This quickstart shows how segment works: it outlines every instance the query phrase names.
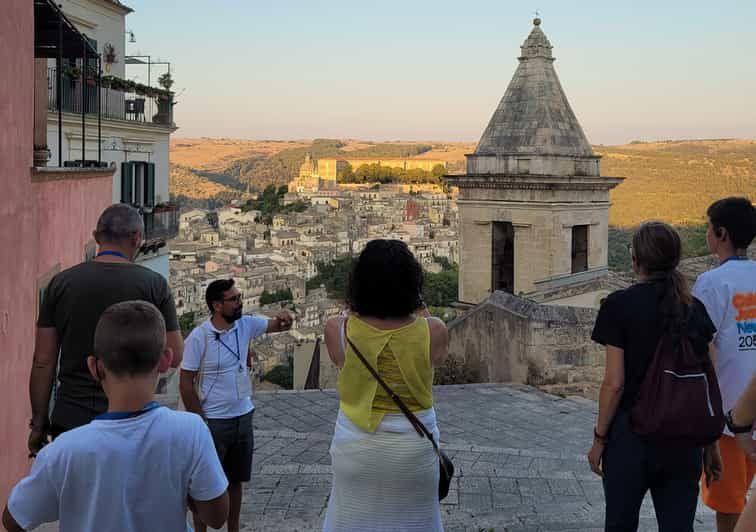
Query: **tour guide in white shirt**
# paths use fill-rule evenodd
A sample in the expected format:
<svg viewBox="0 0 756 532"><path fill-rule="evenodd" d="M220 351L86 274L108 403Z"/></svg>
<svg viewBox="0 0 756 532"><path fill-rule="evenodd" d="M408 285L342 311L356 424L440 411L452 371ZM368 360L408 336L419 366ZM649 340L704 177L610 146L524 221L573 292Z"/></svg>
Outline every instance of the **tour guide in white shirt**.
<svg viewBox="0 0 756 532"><path fill-rule="evenodd" d="M230 507L227 527L229 532L238 532L242 494L241 483L250 480L252 463L253 443L252 415L254 410L250 378L247 370L249 345L251 340L265 333L278 332L291 329L292 316L284 309L273 319L257 316L242 315L242 298L232 279L213 281L206 290L206 302L212 316L192 331L186 340L180 378L180 391L182 400L187 410L200 415L207 421L220 459L229 482ZM196 532L204 532L207 528L195 517Z"/></svg>

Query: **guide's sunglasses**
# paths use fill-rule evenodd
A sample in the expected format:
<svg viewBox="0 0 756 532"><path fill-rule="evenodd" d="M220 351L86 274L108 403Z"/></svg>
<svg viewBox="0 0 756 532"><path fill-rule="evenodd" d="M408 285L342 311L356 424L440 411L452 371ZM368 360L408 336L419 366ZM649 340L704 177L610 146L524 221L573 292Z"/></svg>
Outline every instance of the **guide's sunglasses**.
<svg viewBox="0 0 756 532"><path fill-rule="evenodd" d="M242 294L238 294L236 295L228 298L224 298L223 301L226 302L230 302L241 303L242 301Z"/></svg>

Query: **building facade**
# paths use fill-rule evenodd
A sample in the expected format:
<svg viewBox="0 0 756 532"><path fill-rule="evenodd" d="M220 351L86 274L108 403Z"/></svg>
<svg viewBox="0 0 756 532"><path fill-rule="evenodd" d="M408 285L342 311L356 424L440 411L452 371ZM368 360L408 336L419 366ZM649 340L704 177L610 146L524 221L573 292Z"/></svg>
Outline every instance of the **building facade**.
<svg viewBox="0 0 756 532"><path fill-rule="evenodd" d="M140 208L144 214L146 243L136 261L168 277L169 252L165 243L178 232L178 207L169 204L169 156L170 134L176 130L172 112L173 100L170 90L152 94L158 85L158 77L170 68L163 62L155 63L150 56L130 56L127 49L134 34L127 31L126 16L133 11L118 0L60 0L61 9L68 19L87 39L99 58L104 80L138 81L143 87L118 82L96 85L97 59L88 59L92 75L77 77L77 73L86 71L81 60L65 58L59 74L55 59L48 61L48 136L49 164L57 166L90 165L96 161L108 165L114 162L116 169L111 181L111 201L130 203Z"/></svg>
<svg viewBox="0 0 756 532"><path fill-rule="evenodd" d="M0 48L0 121L4 126L0 132L0 164L4 181L4 189L0 204L0 265L4 274L0 280L0 341L4 347L4 355L0 360L3 408L0 413L0 504L4 505L10 489L27 471L30 465L27 446L28 426L31 415L28 397L28 381L32 364L36 318L45 287L55 273L85 260L94 250L91 234L100 213L112 200L113 167L95 168L69 168L35 165L35 153L47 151L47 64L50 54L57 54L60 42L66 51L81 50L87 41L71 26L63 22L56 4L46 0L6 0L3 4L0 28L3 44ZM61 39L50 40L47 31L60 29Z"/></svg>

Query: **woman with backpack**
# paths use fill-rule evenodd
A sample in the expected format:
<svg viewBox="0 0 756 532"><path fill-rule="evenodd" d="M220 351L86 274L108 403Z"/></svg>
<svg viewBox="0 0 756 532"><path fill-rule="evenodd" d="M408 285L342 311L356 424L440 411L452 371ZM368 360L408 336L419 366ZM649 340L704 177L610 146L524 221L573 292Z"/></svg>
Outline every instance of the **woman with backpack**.
<svg viewBox="0 0 756 532"><path fill-rule="evenodd" d="M647 491L651 492L660 531L692 532L702 466L706 460L707 479L716 478L721 468L715 447L706 445L715 441L723 423L720 398L710 358L710 345L715 329L702 303L691 296L689 284L677 269L681 254L681 241L676 231L664 222L648 222L638 229L629 248L638 283L610 294L601 305L591 339L606 347L606 370L599 397L599 411L588 459L592 470L602 477L606 502L605 531L637 531L640 508Z"/></svg>

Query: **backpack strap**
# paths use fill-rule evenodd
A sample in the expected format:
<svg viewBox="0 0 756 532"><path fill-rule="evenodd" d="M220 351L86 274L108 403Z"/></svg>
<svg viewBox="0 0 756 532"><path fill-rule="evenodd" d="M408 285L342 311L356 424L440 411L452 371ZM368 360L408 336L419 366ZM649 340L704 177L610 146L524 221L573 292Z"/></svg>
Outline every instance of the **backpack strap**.
<svg viewBox="0 0 756 532"><path fill-rule="evenodd" d="M200 406L203 406L207 398L202 396L202 382L204 378L204 374L205 362L206 361L209 344L208 339L208 333L203 327L203 333L204 341L203 350L201 356L197 376L195 380L195 390L200 401Z"/></svg>

